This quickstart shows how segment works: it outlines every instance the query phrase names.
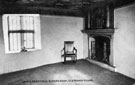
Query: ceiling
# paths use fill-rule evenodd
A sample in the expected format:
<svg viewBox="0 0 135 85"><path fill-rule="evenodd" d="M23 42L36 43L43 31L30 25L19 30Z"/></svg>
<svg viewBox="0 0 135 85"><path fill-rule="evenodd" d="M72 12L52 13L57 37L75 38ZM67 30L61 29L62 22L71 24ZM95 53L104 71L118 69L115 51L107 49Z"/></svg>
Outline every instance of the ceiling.
<svg viewBox="0 0 135 85"><path fill-rule="evenodd" d="M50 15L52 12L52 14L56 13L54 14L60 14L62 15L63 13L71 15L80 15L78 16L82 15L82 11L87 10L85 11L92 10L98 7L102 7L108 5L112 6L113 8L117 8L122 6L125 5L132 3L134 3L135 0L1 0L0 3L1 4L0 7L1 10L0 13L8 13L8 12L12 13L19 12L20 10L20 14L22 12L27 12L36 13L34 12L45 13L43 12L47 13L47 11Z"/></svg>
<svg viewBox="0 0 135 85"><path fill-rule="evenodd" d="M89 6L94 4L92 3L104 3L109 4L107 3L111 4L110 3L114 5L115 6L119 6L130 3L134 2L135 0L1 0L0 2L6 3L10 4L8 3L12 3L16 4L14 3L25 4L40 4L46 6L51 6L56 5L63 6L72 7L70 6L76 7L80 7L85 5L89 5Z"/></svg>

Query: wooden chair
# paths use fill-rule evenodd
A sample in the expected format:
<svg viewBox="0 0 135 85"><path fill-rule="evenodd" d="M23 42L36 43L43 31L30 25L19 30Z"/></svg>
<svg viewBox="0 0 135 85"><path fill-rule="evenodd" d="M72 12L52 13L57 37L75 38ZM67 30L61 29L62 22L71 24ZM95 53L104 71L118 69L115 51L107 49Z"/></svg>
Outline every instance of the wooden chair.
<svg viewBox="0 0 135 85"><path fill-rule="evenodd" d="M69 57L70 57L73 62L76 62L77 60L77 50L74 46L74 41L64 41L64 47L61 51L61 57L64 57L64 63L66 63L66 58ZM63 52L64 52L64 53L63 54Z"/></svg>

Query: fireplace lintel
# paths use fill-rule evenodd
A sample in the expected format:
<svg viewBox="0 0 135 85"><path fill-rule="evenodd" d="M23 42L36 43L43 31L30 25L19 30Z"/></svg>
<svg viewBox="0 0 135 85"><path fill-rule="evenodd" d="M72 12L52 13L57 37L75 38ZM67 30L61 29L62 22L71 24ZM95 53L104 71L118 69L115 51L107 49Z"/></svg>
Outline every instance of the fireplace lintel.
<svg viewBox="0 0 135 85"><path fill-rule="evenodd" d="M99 36L103 36L111 38L114 33L114 29L92 29L88 30L82 30L81 29L82 33L86 33L87 35L92 37Z"/></svg>
<svg viewBox="0 0 135 85"><path fill-rule="evenodd" d="M90 35L101 35L112 36L114 33L114 29L91 29L89 30L81 30L82 32L87 34Z"/></svg>

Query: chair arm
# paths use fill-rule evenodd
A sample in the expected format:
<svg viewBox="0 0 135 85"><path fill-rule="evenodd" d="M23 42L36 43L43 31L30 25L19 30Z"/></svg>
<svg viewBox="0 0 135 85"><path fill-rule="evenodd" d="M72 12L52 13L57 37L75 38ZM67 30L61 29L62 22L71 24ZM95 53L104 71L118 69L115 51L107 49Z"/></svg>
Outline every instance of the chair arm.
<svg viewBox="0 0 135 85"><path fill-rule="evenodd" d="M75 54L77 54L77 50L74 46Z"/></svg>
<svg viewBox="0 0 135 85"><path fill-rule="evenodd" d="M65 49L64 47L61 51L61 57L64 53L64 49Z"/></svg>

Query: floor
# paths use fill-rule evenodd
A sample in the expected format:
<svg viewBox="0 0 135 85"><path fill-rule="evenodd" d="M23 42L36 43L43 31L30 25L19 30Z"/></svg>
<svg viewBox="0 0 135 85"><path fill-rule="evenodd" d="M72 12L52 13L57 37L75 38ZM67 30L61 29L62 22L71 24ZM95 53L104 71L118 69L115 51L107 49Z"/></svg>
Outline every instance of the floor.
<svg viewBox="0 0 135 85"><path fill-rule="evenodd" d="M79 60L75 63L69 62L65 64L61 63L59 63L48 65L43 66L36 68L31 69L17 72L1 75L0 76L0 85L133 85L134 82L135 84L135 80L118 73L112 72L110 71L93 64L85 60Z"/></svg>

